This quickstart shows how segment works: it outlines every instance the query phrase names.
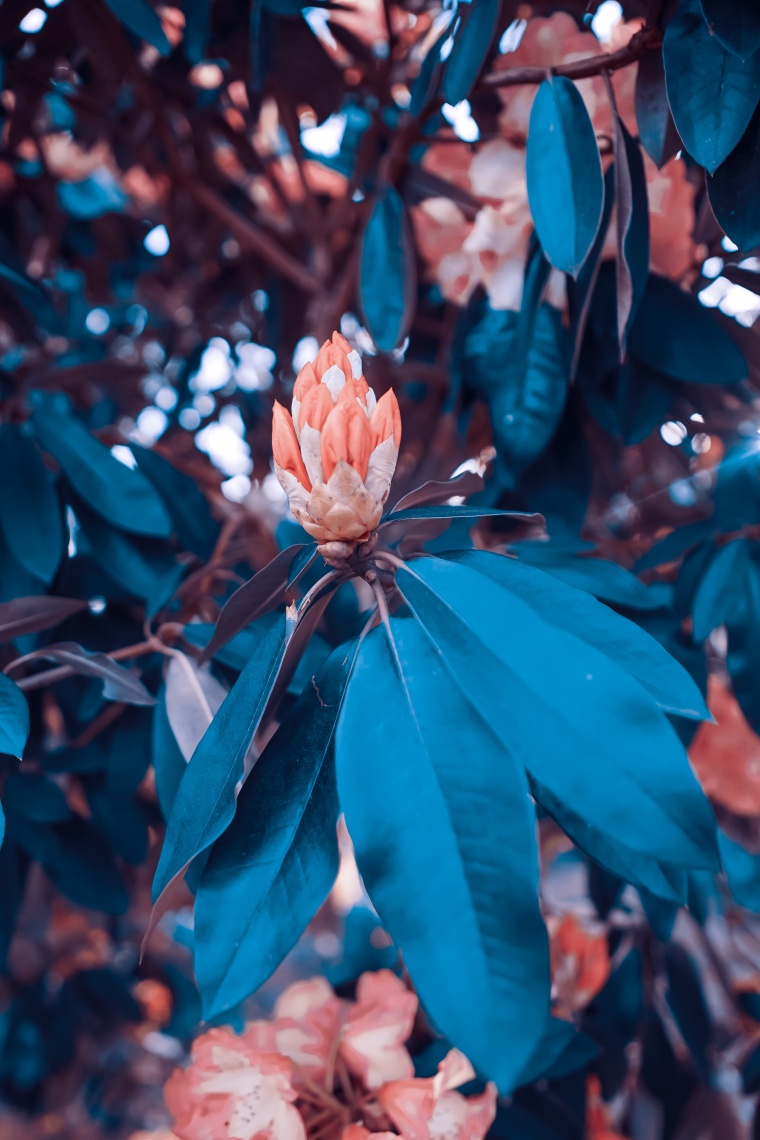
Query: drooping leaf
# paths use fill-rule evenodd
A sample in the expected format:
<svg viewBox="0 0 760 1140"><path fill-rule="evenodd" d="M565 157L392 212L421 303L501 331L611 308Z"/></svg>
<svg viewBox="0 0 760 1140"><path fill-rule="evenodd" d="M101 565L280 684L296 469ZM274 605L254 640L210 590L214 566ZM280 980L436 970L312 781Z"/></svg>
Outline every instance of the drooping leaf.
<svg viewBox="0 0 760 1140"><path fill-rule="evenodd" d="M760 98L760 58L749 53L745 61L726 47L704 20L698 0L683 0L667 27L663 44L663 56L668 97L676 126L689 154L712 174L733 150L745 133Z"/></svg>
<svg viewBox="0 0 760 1140"><path fill-rule="evenodd" d="M416 288L415 253L404 205L393 185L385 184L378 189L372 209L361 237L358 296L365 323L380 352L390 352L400 344L406 334L411 319Z"/></svg>
<svg viewBox="0 0 760 1140"><path fill-rule="evenodd" d="M474 714L440 656L416 621L408 617L390 617L390 627L373 630L362 641L350 680L338 731L336 757L340 798L363 878L381 921L401 951L421 999L435 1025L505 1092L513 1086L541 1035L547 1009L548 965L546 936L538 909L535 823L524 774L483 721Z"/></svg>
<svg viewBox="0 0 760 1140"><path fill-rule="evenodd" d="M747 59L760 49L760 14L753 0L730 0L729 4L721 0L700 0L705 20L713 35L731 51L743 59Z"/></svg>
<svg viewBox="0 0 760 1140"><path fill-rule="evenodd" d="M176 650L166 670L164 700L166 713L173 733L185 760L189 762L199 743L225 698L226 690L210 671L208 666L199 666L190 658Z"/></svg>
<svg viewBox="0 0 760 1140"><path fill-rule="evenodd" d="M730 239L742 250L750 251L760 244L760 201L753 190L760 173L760 110L756 110L747 128L739 142L725 160L707 181L709 200L717 221Z"/></svg>
<svg viewBox="0 0 760 1140"><path fill-rule="evenodd" d="M563 77L556 77L541 83L531 113L527 148L527 179L529 203L541 246L552 265L574 276L578 274L594 242L602 215L604 194L601 162L593 126L579 91L571 81Z"/></svg>
<svg viewBox="0 0 760 1140"><path fill-rule="evenodd" d="M201 655L201 660L206 660L218 653L219 649L256 619L282 604L290 588L294 586L312 563L317 553L315 544L295 544L280 552L275 558L235 591L225 604L219 616L213 635Z"/></svg>
<svg viewBox="0 0 760 1140"><path fill-rule="evenodd" d="M393 512L382 521L379 530L383 534L392 528L400 527L408 522L427 520L471 520L491 518L499 518L512 519L516 522L526 522L539 524L544 521L541 515L466 504L458 505L439 504L427 506L423 505Z"/></svg>
<svg viewBox="0 0 760 1140"><path fill-rule="evenodd" d="M158 15L146 0L105 0L107 5L122 24L137 36L153 46L163 55L170 55L172 48L164 32Z"/></svg>
<svg viewBox="0 0 760 1140"><path fill-rule="evenodd" d="M30 725L28 705L21 689L4 673L0 673L0 752L21 758L28 738Z"/></svg>
<svg viewBox="0 0 760 1140"><path fill-rule="evenodd" d="M0 527L17 561L28 571L47 585L52 581L63 555L63 534L61 505L57 494L54 480L44 466L38 451L31 439L17 423L0 424L0 483L10 491L0 496Z"/></svg>
<svg viewBox="0 0 760 1140"><path fill-rule="evenodd" d="M86 609L88 605L87 600L47 596L20 597L8 602L0 604L0 641L9 641L24 634L32 633L49 628Z"/></svg>
<svg viewBox="0 0 760 1140"><path fill-rule="evenodd" d="M505 589L461 564L425 557L408 564L399 586L445 655L467 697L533 777L594 826L633 849L664 862L695 868L715 866L715 822L676 734L650 695L612 660L576 636L548 622L515 591ZM526 576L540 573L521 566Z"/></svg>
<svg viewBox="0 0 760 1140"><path fill-rule="evenodd" d="M88 822L76 817L55 826L44 826L23 820L14 820L14 836L30 857L41 863L54 885L76 904L115 915L126 913L129 903L129 896L108 844Z"/></svg>
<svg viewBox="0 0 760 1140"><path fill-rule="evenodd" d="M675 379L695 383L733 385L747 378L747 365L738 346L717 323L710 312L691 294L686 292L667 279L651 273L628 339L630 352L650 366Z"/></svg>
<svg viewBox="0 0 760 1140"><path fill-rule="evenodd" d="M405 495L395 504L390 513L394 513L420 506L444 504L454 497L468 497L483 490L485 484L483 478L479 474L469 471L465 471L449 480L444 481L430 480Z"/></svg>
<svg viewBox="0 0 760 1140"><path fill-rule="evenodd" d="M665 74L661 52L653 51L644 55L638 62L635 97L636 121L638 125L641 143L658 168L662 168L681 148L682 142L675 127L666 92Z"/></svg>
<svg viewBox="0 0 760 1140"><path fill-rule="evenodd" d="M267 630L257 654L248 664L225 699L193 755L183 775L174 801L154 882L154 899L158 899L183 873L193 859L208 848L226 829L234 815L236 785L244 774L244 763L279 672L286 646L292 631L292 624L284 615L277 614L263 620Z"/></svg>
<svg viewBox="0 0 760 1140"><path fill-rule="evenodd" d="M171 521L162 500L151 484L139 470L133 470L113 457L108 449L102 444L72 415L55 412L51 397L34 404L32 415L34 430L43 448L56 458L77 494L102 518L116 527L133 534L164 538L171 534Z"/></svg>
<svg viewBox="0 0 760 1140"><path fill-rule="evenodd" d="M338 868L336 825L339 810L331 745L357 645L338 648L307 686L259 758L239 797L234 820L212 849L196 897L195 971L208 1018L234 1006L258 988L288 953L330 890Z"/></svg>
<svg viewBox="0 0 760 1140"><path fill-rule="evenodd" d="M642 156L638 146L615 109L613 128L615 215L617 247L616 263L617 334L622 358L625 353L628 331L634 318L646 286L649 267L649 219L647 186Z"/></svg>
<svg viewBox="0 0 760 1140"><path fill-rule="evenodd" d="M105 653L93 652L74 642L62 642L45 646L26 656L26 660L48 660L69 668L72 673L95 678L103 682L103 696L107 699L114 700L134 705L153 705L155 700L134 672L119 663Z"/></svg>
<svg viewBox="0 0 760 1140"><path fill-rule="evenodd" d="M460 22L454 33L453 47L446 61L442 87L445 102L455 105L467 98L484 64L496 31L501 9L501 0L477 0L473 3L461 4L458 9Z"/></svg>
<svg viewBox="0 0 760 1140"><path fill-rule="evenodd" d="M586 642L615 662L647 689L664 711L694 719L709 717L709 712L700 691L690 676L659 643L633 623L597 601L589 593L514 560L484 551L456 551L446 554L446 559L468 567L491 579L525 601L543 620Z"/></svg>

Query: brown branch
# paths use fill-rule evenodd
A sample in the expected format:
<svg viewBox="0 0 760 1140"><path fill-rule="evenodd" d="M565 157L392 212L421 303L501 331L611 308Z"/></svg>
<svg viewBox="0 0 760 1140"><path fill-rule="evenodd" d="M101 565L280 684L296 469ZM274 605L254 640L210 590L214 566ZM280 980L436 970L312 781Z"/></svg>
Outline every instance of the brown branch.
<svg viewBox="0 0 760 1140"><path fill-rule="evenodd" d="M220 195L210 188L197 182L186 180L185 189L203 206L216 216L218 220L225 224L243 247L258 254L274 268L308 294L315 294L320 287L316 277L297 259L283 249L276 241L230 207Z"/></svg>
<svg viewBox="0 0 760 1140"><path fill-rule="evenodd" d="M549 76L561 76L571 79L582 79L623 68L637 61L648 53L661 47L663 35L662 29L657 26L645 26L633 36L627 45L615 52L605 53L566 63L561 63L549 68L543 67L528 67L508 69L488 74L481 81L481 87L490 88L541 83Z"/></svg>

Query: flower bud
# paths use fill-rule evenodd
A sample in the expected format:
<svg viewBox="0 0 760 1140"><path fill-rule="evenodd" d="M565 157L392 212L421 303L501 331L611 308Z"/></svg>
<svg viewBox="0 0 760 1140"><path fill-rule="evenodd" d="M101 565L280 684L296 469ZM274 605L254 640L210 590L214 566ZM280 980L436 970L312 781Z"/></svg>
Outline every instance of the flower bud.
<svg viewBox="0 0 760 1140"><path fill-rule="evenodd" d="M363 376L360 355L337 331L321 348L315 362L304 365L296 380L290 414L275 401L272 439L275 472L288 497L295 519L318 541L326 556L339 549L348 555L373 532L380 520L396 465L401 436L401 418L395 394L390 390L378 402Z"/></svg>

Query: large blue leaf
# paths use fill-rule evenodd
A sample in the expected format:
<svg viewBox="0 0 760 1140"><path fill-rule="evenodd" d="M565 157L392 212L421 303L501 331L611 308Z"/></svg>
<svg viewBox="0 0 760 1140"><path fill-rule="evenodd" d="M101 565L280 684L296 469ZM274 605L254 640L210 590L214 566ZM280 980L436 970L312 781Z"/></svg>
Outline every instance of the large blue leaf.
<svg viewBox="0 0 760 1140"><path fill-rule="evenodd" d="M240 794L233 822L213 847L198 890L195 913L195 972L208 1018L238 1004L263 983L291 949L330 890L339 866L336 833L338 805L334 766L330 748L356 646L339 648L313 677L255 765Z"/></svg>
<svg viewBox="0 0 760 1140"><path fill-rule="evenodd" d="M348 688L337 736L337 764L340 798L363 878L383 924L400 949L422 1001L437 1027L504 1091L512 1088L543 1031L548 1004L548 965L546 935L538 908L535 820L523 771L466 700L436 648L412 617L391 617L389 626L375 629L362 641Z"/></svg>
<svg viewBox="0 0 760 1140"><path fill-rule="evenodd" d="M697 0L683 0L667 27L663 45L663 55L668 97L676 126L689 154L712 174L739 142L748 126L760 98L760 55L750 55L745 61L724 46L705 21Z"/></svg>
<svg viewBox="0 0 760 1140"><path fill-rule="evenodd" d="M63 550L62 510L53 477L45 468L37 448L25 430L16 424L7 423L0 426L0 484L7 490L0 498L0 527L16 560L30 573L47 585L51 582L61 561Z"/></svg>
<svg viewBox="0 0 760 1140"><path fill-rule="evenodd" d="M168 513L158 493L140 471L131 469L113 457L108 449L71 415L58 413L53 399L47 397L33 406L32 421L35 432L43 448L55 457L76 492L99 516L118 528L133 534L165 538L171 534L172 526Z"/></svg>
<svg viewBox="0 0 760 1140"><path fill-rule="evenodd" d="M256 655L244 669L202 738L183 775L176 793L154 882L154 898L158 898L185 870L194 858L209 847L224 832L234 816L237 783L243 778L245 758L262 717L278 675L293 624L281 613L265 619L268 629Z"/></svg>
<svg viewBox="0 0 760 1140"><path fill-rule="evenodd" d="M741 59L747 59L760 49L760 11L755 0L701 0L701 5L705 20L711 33L732 52L736 53Z"/></svg>
<svg viewBox="0 0 760 1140"><path fill-rule="evenodd" d="M436 641L469 698L531 775L593 826L637 852L677 866L713 869L717 861L714 817L688 763L687 756L670 723L641 686L608 657L579 638L546 621L512 589L504 589L465 566L437 559L419 558L401 575L400 588Z"/></svg>
<svg viewBox="0 0 760 1140"><path fill-rule="evenodd" d="M707 180L709 200L716 218L728 237L742 250L751 251L760 243L760 197L755 192L760 170L760 110L756 110L743 136L727 158Z"/></svg>
<svg viewBox="0 0 760 1140"><path fill-rule="evenodd" d="M527 150L527 180L529 203L539 239L545 254L555 267L576 276L588 255L597 233L602 215L604 193L602 167L595 133L581 94L575 84L562 76L543 81L539 88L531 112Z"/></svg>
<svg viewBox="0 0 760 1140"><path fill-rule="evenodd" d="M597 601L587 593L541 571L500 555L488 552L463 550L449 553L446 558L487 576L527 603L541 619L594 647L619 665L649 691L664 711L695 719L709 718L709 711L696 684L686 671L658 642L633 623Z"/></svg>

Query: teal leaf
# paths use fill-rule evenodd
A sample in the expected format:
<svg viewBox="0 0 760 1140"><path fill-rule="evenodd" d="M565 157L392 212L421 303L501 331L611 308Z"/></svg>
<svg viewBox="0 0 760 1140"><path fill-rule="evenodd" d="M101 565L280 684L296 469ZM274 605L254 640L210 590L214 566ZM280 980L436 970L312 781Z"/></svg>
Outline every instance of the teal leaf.
<svg viewBox="0 0 760 1140"><path fill-rule="evenodd" d="M692 603L693 636L696 641L703 641L719 626L727 622L740 623L747 618L746 595L743 589L745 578L751 572L752 552L757 548L757 544L748 540L738 539L723 546L711 560L699 582Z"/></svg>
<svg viewBox="0 0 760 1140"><path fill-rule="evenodd" d="M542 620L585 642L617 664L646 689L665 712L693 719L710 718L700 690L685 669L654 639L630 621L571 584L504 556L482 551L457 551L445 554L447 560L460 564L488 577L527 603Z"/></svg>
<svg viewBox="0 0 760 1140"><path fill-rule="evenodd" d="M744 134L760 99L760 56L750 55L745 61L724 46L703 18L697 0L682 3L668 23L663 44L663 56L668 96L676 126L688 153L712 174L734 149Z"/></svg>
<svg viewBox="0 0 760 1140"><path fill-rule="evenodd" d="M359 301L366 325L380 352L390 352L400 344L406 334L411 319L416 291L415 253L404 205L393 185L385 184L378 190L360 242Z"/></svg>
<svg viewBox="0 0 760 1140"><path fill-rule="evenodd" d="M231 1008L259 988L294 945L332 887L338 868L336 825L339 812L331 745L356 645L338 648L311 680L256 763L239 796L234 820L212 849L197 894L195 914L195 971L207 1019Z"/></svg>
<svg viewBox="0 0 760 1140"><path fill-rule="evenodd" d="M165 688L159 694L153 717L152 754L157 797L164 820L168 820L178 787L186 768L186 762L172 731L166 709Z"/></svg>
<svg viewBox="0 0 760 1140"><path fill-rule="evenodd" d="M37 632L56 625L77 613L87 609L89 603L84 599L75 599L51 596L16 597L11 601L0 604L0 642L7 642L24 634Z"/></svg>
<svg viewBox="0 0 760 1140"><path fill-rule="evenodd" d="M442 89L445 102L455 105L467 98L483 66L495 34L501 8L501 0L471 0L471 3L461 3L458 7L460 22L454 33L453 47L446 61Z"/></svg>
<svg viewBox="0 0 760 1140"><path fill-rule="evenodd" d="M718 838L722 864L733 898L738 905L760 914L760 855L749 851L730 838L724 832L719 831Z"/></svg>
<svg viewBox="0 0 760 1140"><path fill-rule="evenodd" d="M484 307L483 315L466 338L462 362L464 375L468 385L488 402L496 447L500 458L513 480L543 453L553 437L564 411L569 386L570 362L568 335L560 312L547 303L538 305L528 325L522 313Z"/></svg>
<svg viewBox="0 0 760 1140"><path fill-rule="evenodd" d="M60 564L64 549L61 505L56 491L55 480L45 467L34 443L17 423L0 424L0 484L14 491L0 496L0 528L16 560L30 573L47 585L51 582Z"/></svg>
<svg viewBox="0 0 760 1140"><path fill-rule="evenodd" d="M4 804L12 814L18 814L31 821L44 824L52 824L62 822L70 818L71 813L64 794L60 787L47 776L39 773L18 773L10 772L6 778L3 790Z"/></svg>
<svg viewBox="0 0 760 1140"><path fill-rule="evenodd" d="M20 688L5 674L0 673L0 752L22 758L30 729L29 711L26 699Z"/></svg>
<svg viewBox="0 0 760 1140"><path fill-rule="evenodd" d="M203 661L218 654L220 649L258 618L281 605L285 599L289 589L295 586L317 555L316 544L294 544L281 552L233 593L222 609L212 635L202 655Z"/></svg>
<svg viewBox="0 0 760 1140"><path fill-rule="evenodd" d="M594 129L578 88L565 77L555 77L540 84L531 112L527 150L527 181L529 202L539 240L546 256L556 268L577 276L594 242L602 215L604 193L602 167Z"/></svg>
<svg viewBox="0 0 760 1140"><path fill-rule="evenodd" d="M205 560L210 560L220 527L211 517L208 502L193 478L180 471L154 450L130 442L130 449L135 457L138 467L158 491L167 509L178 539L184 549L197 554Z"/></svg>
<svg viewBox="0 0 760 1140"><path fill-rule="evenodd" d="M78 495L102 518L116 527L133 534L165 538L172 533L172 525L168 513L160 497L146 477L138 470L133 470L113 457L108 449L102 444L73 416L57 412L52 401L48 398L33 407L32 416L33 427L42 447L58 461L65 475Z"/></svg>
<svg viewBox="0 0 760 1140"><path fill-rule="evenodd" d="M642 145L659 170L681 149L681 140L675 127L666 92L665 76L661 51L651 51L639 60L637 69L635 99L636 120Z"/></svg>
<svg viewBox="0 0 760 1140"><path fill-rule="evenodd" d="M760 176L760 110L756 110L743 136L731 153L707 181L709 201L717 220L729 238L743 251L750 251L760 244L760 197L755 192L755 187Z"/></svg>
<svg viewBox="0 0 760 1140"><path fill-rule="evenodd" d="M185 29L183 43L184 50L188 60L192 64L199 64L205 57L211 23L211 0L184 0L182 6L185 16Z"/></svg>
<svg viewBox="0 0 760 1140"><path fill-rule="evenodd" d="M760 734L760 691L757 680L760 673L760 546L753 542L751 558L741 578L734 583L736 598L731 605L731 612L726 615L728 639L728 650L726 663L735 695L745 717L755 732Z"/></svg>
<svg viewBox="0 0 760 1140"><path fill-rule="evenodd" d="M394 511L385 517L380 526L380 531L403 523L424 520L442 520L500 518L512 519L516 522L524 522L539 523L543 522L543 516L533 513L504 510L498 508L478 506L468 504L454 505L422 505L398 511Z"/></svg>
<svg viewBox="0 0 760 1140"><path fill-rule="evenodd" d="M263 715L279 672L286 646L292 631L292 623L284 615L276 614L266 620L267 632L256 655L245 667L201 740L182 777L172 807L165 838L154 881L154 899L158 899L169 886L181 876L194 858L209 848L226 829L234 816L236 784L243 778L245 759Z"/></svg>
<svg viewBox="0 0 760 1140"><path fill-rule="evenodd" d="M171 598L184 573L184 567L175 557L167 543L157 539L125 534L122 529L110 525L70 492L69 498L80 527L77 533L77 552L90 555L108 577L125 591L128 596L140 598L146 602L148 616L152 616Z"/></svg>
<svg viewBox="0 0 760 1140"><path fill-rule="evenodd" d="M436 647L411 617L390 617L389 626L374 629L362 641L348 687L338 731L336 755L340 799L363 878L382 923L402 953L421 1000L437 1028L469 1057L476 1068L506 1091L513 1087L542 1033L548 1006L548 945L537 902L538 871L534 815L523 771L469 704Z"/></svg>
<svg viewBox="0 0 760 1140"><path fill-rule="evenodd" d="M694 296L665 278L651 273L629 336L629 351L652 368L672 378L693 383L732 385L746 379L748 372L744 356L735 342L719 325L712 314Z"/></svg>
<svg viewBox="0 0 760 1140"><path fill-rule="evenodd" d="M743 59L747 59L760 49L760 13L755 0L700 0L705 20L712 34L730 50Z"/></svg>
<svg viewBox="0 0 760 1140"><path fill-rule="evenodd" d="M119 21L131 32L157 49L161 55L168 56L171 52L171 46L163 30L160 19L147 0L104 0Z"/></svg>
<svg viewBox="0 0 760 1140"><path fill-rule="evenodd" d="M531 789L536 800L562 829L577 847L596 863L623 881L648 891L654 896L679 905L686 905L687 897L686 873L677 868L659 862L652 856L635 851L621 843L618 836L614 836L591 824L569 805L553 794L546 785L535 779L531 779Z"/></svg>
<svg viewBox="0 0 760 1140"><path fill-rule="evenodd" d="M578 589L584 590L603 602L639 610L655 610L667 605L670 599L670 587L661 585L647 586L632 573L617 563L604 559L580 556L572 551L560 548L546 542L524 541L512 545L511 550L524 562L534 566Z"/></svg>
<svg viewBox="0 0 760 1140"><path fill-rule="evenodd" d="M437 643L469 699L531 775L588 822L635 851L677 866L713 869L715 862L715 821L675 731L648 693L609 657L567 631L549 623L513 589L504 589L462 564L421 557L407 566L398 585ZM525 575L539 574L522 566Z"/></svg>
<svg viewBox="0 0 760 1140"><path fill-rule="evenodd" d="M647 186L644 165L639 145L631 136L615 109L614 116L614 186L616 213L616 288L618 341L622 357L625 353L628 331L638 308L646 286L649 269L649 219Z"/></svg>

